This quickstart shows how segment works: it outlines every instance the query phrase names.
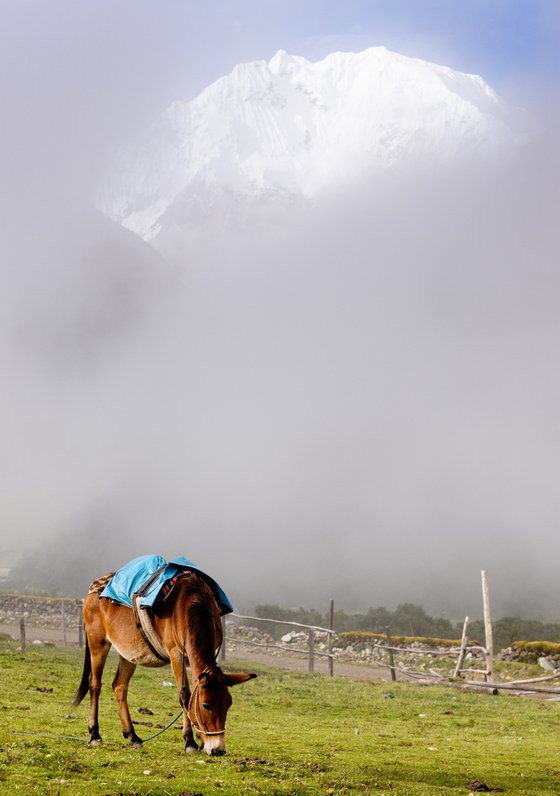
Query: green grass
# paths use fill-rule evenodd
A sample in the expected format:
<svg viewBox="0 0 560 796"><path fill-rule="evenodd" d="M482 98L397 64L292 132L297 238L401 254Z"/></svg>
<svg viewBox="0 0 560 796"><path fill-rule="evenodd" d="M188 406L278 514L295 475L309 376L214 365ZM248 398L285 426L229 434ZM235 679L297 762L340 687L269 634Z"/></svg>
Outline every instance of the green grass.
<svg viewBox="0 0 560 796"><path fill-rule="evenodd" d="M509 696L468 693L445 687L423 687L415 684L357 681L290 673L247 663L243 668L258 671L259 678L233 689L233 705L228 718L228 754L221 758L185 754L178 724L137 751L123 741L110 685L117 659L110 656L101 700L100 727L107 745L92 748L76 740L47 737L51 734L87 738L87 704L74 709L69 705L81 674L82 651L47 647L31 648L23 656L7 643L0 647L0 793L165 796L189 793L216 794L373 794L389 796L468 795L468 782L477 778L511 796L560 793L560 704ZM171 679L169 668L155 670L139 669L132 680L130 702L133 719L153 722L154 726L136 725L140 736L147 737L178 713L176 690L161 684ZM150 708L154 715L139 714L140 707Z"/></svg>

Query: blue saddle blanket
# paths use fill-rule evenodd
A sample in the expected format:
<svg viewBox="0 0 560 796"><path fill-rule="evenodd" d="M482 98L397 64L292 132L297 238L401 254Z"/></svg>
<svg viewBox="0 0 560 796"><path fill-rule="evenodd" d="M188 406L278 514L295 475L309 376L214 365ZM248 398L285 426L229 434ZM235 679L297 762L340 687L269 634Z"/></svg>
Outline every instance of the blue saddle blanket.
<svg viewBox="0 0 560 796"><path fill-rule="evenodd" d="M166 582L182 571L191 570L200 573L211 588L220 608L222 615L233 612L233 607L225 593L215 581L192 562L181 556L169 562L157 555L148 555L136 558L118 570L110 581L100 594L100 598L107 598L132 607L132 595L142 591L142 587L152 578L154 578L140 598L140 607L147 607L152 606Z"/></svg>

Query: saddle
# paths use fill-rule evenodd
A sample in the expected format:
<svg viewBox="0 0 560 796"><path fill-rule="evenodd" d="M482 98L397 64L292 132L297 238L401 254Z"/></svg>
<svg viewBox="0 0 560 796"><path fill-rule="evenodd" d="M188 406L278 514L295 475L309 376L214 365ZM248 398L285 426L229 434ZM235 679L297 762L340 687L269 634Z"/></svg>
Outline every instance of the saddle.
<svg viewBox="0 0 560 796"><path fill-rule="evenodd" d="M132 595L136 593L141 594L141 603L143 607L154 605L166 583L179 573L185 571L193 571L200 575L212 589L222 615L233 611L232 605L218 583L192 562L181 556L169 562L157 555L149 555L137 558L120 568L103 588L101 596L132 607Z"/></svg>
<svg viewBox="0 0 560 796"><path fill-rule="evenodd" d="M163 663L169 663L169 656L154 626L153 617L158 605L169 598L180 578L187 574L194 572L200 575L211 588L218 603L222 615L233 610L228 598L218 584L195 565L183 557L179 557L172 562L168 562L159 556L141 556L133 560L116 572L110 573L94 581L90 586L88 593L98 593L100 599L108 599L114 603L127 605L132 608L137 627L150 651Z"/></svg>

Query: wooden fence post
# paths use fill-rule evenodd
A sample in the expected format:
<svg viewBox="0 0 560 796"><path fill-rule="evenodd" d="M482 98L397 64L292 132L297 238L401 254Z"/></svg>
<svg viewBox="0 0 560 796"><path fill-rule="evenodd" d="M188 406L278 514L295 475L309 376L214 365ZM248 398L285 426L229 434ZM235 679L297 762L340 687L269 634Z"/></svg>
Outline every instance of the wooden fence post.
<svg viewBox="0 0 560 796"><path fill-rule="evenodd" d="M61 602L61 619L62 625L63 643L64 648L67 646L66 623L66 619L65 602L63 599Z"/></svg>
<svg viewBox="0 0 560 796"><path fill-rule="evenodd" d="M309 673L314 673L314 644L315 634L313 629L309 627L308 634L308 669Z"/></svg>
<svg viewBox="0 0 560 796"><path fill-rule="evenodd" d="M465 657L467 644L468 644L467 629L469 621L469 617L466 615L463 627L460 650L456 666L453 673L453 677L456 678L460 676L461 669L462 669Z"/></svg>
<svg viewBox="0 0 560 796"><path fill-rule="evenodd" d="M328 673L331 678L334 674L333 642L333 634L329 632L328 637L328 648L327 650L329 655L328 660ZM335 600L331 599L330 603L328 619L328 627L330 630L334 630L334 601Z"/></svg>
<svg viewBox="0 0 560 796"><path fill-rule="evenodd" d="M397 680L395 665L394 660L394 656L392 647L393 645L390 626L386 626L386 631L389 656L390 668L392 682Z"/></svg>
<svg viewBox="0 0 560 796"><path fill-rule="evenodd" d="M26 635L25 618L24 614L20 619L20 644L22 653L25 653L26 649Z"/></svg>
<svg viewBox="0 0 560 796"><path fill-rule="evenodd" d="M219 649L218 656L218 662L222 662L226 660L226 617L222 615L221 619L222 637L222 642Z"/></svg>
<svg viewBox="0 0 560 796"><path fill-rule="evenodd" d="M83 618L81 610L78 617L78 644L81 649L84 645L84 633Z"/></svg>
<svg viewBox="0 0 560 796"><path fill-rule="evenodd" d="M482 584L483 606L484 615L485 635L486 663L486 681L491 683L493 676L493 633L489 594L487 574L486 570L481 571Z"/></svg>

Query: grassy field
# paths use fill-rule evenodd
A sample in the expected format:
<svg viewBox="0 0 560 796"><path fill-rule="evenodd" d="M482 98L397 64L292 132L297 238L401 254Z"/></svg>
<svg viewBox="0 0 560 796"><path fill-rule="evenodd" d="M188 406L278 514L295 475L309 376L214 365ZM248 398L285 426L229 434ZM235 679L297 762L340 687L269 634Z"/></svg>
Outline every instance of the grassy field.
<svg viewBox="0 0 560 796"><path fill-rule="evenodd" d="M92 748L70 736L87 739L85 702L78 709L69 706L81 673L82 651L42 646L21 655L12 643L0 644L0 793L85 794L92 796L162 796L169 794L384 794L388 796L426 796L468 794L470 781L477 779L512 796L560 793L560 704L511 696L468 693L454 689L375 681L354 681L291 673L247 663L243 668L259 672L259 678L232 690L234 701L228 720L228 754L221 758L184 754L179 723L137 751L124 743L110 686L117 658L110 657L101 702L100 726L106 745ZM162 685L171 679L169 668L154 670L139 669L132 682L130 701L133 719L154 725L137 724L137 732L145 738L157 731L157 725L166 725L178 713L176 689ZM138 711L147 707L154 715Z"/></svg>

